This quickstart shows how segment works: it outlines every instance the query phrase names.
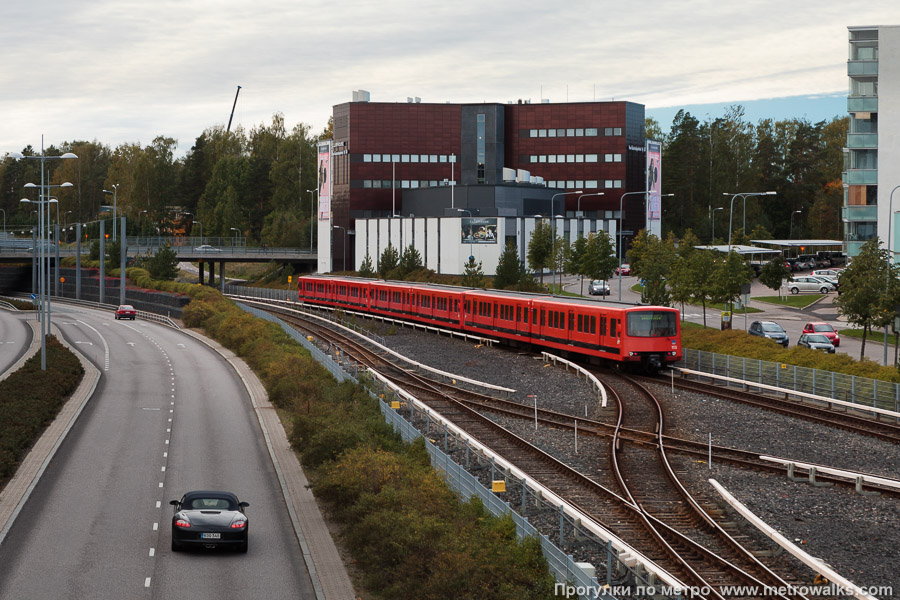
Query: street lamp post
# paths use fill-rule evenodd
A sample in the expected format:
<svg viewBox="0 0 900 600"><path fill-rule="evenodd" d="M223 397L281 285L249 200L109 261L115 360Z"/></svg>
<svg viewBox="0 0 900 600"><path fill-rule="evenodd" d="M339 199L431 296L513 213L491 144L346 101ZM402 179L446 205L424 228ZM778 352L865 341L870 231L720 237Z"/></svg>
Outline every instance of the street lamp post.
<svg viewBox="0 0 900 600"><path fill-rule="evenodd" d="M736 197L742 197L745 199L750 196L763 196L776 195L776 191L769 191L765 192L745 193L737 193L733 194L730 204L729 217L729 223L728 252L730 255L732 242L733 205L734 201ZM722 194L727 196L732 194L726 193Z"/></svg>
<svg viewBox="0 0 900 600"><path fill-rule="evenodd" d="M892 250L893 234L891 227L892 225L892 217L893 213L892 206L894 192L900 188L899 184L890 192L888 223L888 231L886 243L886 248L888 251L888 263L886 271L885 286L885 294L888 295L890 277L894 263L894 251ZM884 334L883 365L887 366L888 346L887 340L888 334L888 325L885 323Z"/></svg>
<svg viewBox="0 0 900 600"><path fill-rule="evenodd" d="M120 184L112 184L113 191L111 191L104 189L102 193L110 194L114 196L114 200L113 227L113 240L116 240L117 218L117 190Z"/></svg>
<svg viewBox="0 0 900 600"><path fill-rule="evenodd" d="M318 190L306 190L311 196L311 208L310 231L310 253L313 249L313 228L315 208L314 196L312 195L318 192Z"/></svg>
<svg viewBox="0 0 900 600"><path fill-rule="evenodd" d="M556 239L555 222L553 222L553 238L551 248L551 257L553 269L552 272L552 285L555 290L556 270L556 260L555 251ZM583 194L583 189L570 192L563 192L554 194L551 198L550 211L548 215L552 222L554 219L554 201L556 197L568 195Z"/></svg>
<svg viewBox="0 0 900 600"><path fill-rule="evenodd" d="M800 214L803 212L800 210L796 210L791 213L790 222L789 235L789 239L792 239L793 217L796 214Z"/></svg>
<svg viewBox="0 0 900 600"><path fill-rule="evenodd" d="M618 267L618 302L622 300L622 254L621 250L623 240L622 227L624 213L623 209L624 205L624 197L631 195L647 195L651 190L643 190L645 191L625 192L620 198L619 224L617 234L618 239L617 241ZM660 197L674 197L674 193L662 194Z"/></svg>
<svg viewBox="0 0 900 600"><path fill-rule="evenodd" d="M714 244L715 238L714 232L715 228L715 212L720 210L724 210L724 207L718 207L713 209L711 215L712 213L711 220L711 244Z"/></svg>
<svg viewBox="0 0 900 600"><path fill-rule="evenodd" d="M474 257L472 247L473 236L470 230L470 238L469 236L470 242L470 261L474 261ZM472 214L469 210L456 208L456 211L460 213L467 213L471 219Z"/></svg>
<svg viewBox="0 0 900 600"><path fill-rule="evenodd" d="M200 236L199 234L200 240L200 244L198 245L203 245L202 227L202 223L198 221L193 221L192 225L194 225L199 226L200 230Z"/></svg>
<svg viewBox="0 0 900 600"><path fill-rule="evenodd" d="M346 265L347 243L347 238L346 229L342 226L334 225L332 229L338 229L342 230L343 242L344 249L343 256L343 271L346 271Z"/></svg>
<svg viewBox="0 0 900 600"><path fill-rule="evenodd" d="M232 228L229 229L238 233L238 237L241 236L241 232L240 229L232 227ZM235 237L233 237L232 246L233 248L235 244Z"/></svg>
<svg viewBox="0 0 900 600"><path fill-rule="evenodd" d="M606 194L604 192L600 192L598 193L583 194L578 197L577 206L577 211L580 212L580 202L582 198L586 197L597 196L602 196Z"/></svg>

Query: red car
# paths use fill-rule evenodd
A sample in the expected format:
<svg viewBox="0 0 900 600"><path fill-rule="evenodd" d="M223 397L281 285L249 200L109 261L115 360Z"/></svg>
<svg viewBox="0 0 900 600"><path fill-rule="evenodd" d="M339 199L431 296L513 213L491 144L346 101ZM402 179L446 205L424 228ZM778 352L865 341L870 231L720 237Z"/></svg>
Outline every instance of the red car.
<svg viewBox="0 0 900 600"><path fill-rule="evenodd" d="M823 322L811 322L804 325L803 334L814 333L825 335L836 348L840 345L840 338L834 327L827 323Z"/></svg>
<svg viewBox="0 0 900 600"><path fill-rule="evenodd" d="M630 264L625 263L621 265L621 267L616 269L615 274L618 275L621 269L621 274L625 276L627 276L631 275L631 269Z"/></svg>
<svg viewBox="0 0 900 600"><path fill-rule="evenodd" d="M129 305L120 305L117 309L115 313L115 320L123 319L127 319L136 320L136 312L133 306Z"/></svg>

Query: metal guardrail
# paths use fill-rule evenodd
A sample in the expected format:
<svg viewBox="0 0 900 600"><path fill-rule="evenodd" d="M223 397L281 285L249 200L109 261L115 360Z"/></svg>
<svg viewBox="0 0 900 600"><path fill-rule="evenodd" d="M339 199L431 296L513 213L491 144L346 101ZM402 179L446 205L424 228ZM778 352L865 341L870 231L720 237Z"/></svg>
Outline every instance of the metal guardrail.
<svg viewBox="0 0 900 600"><path fill-rule="evenodd" d="M561 363L565 365L567 372L571 367L579 374L584 376L586 381L590 381L598 392L602 408L606 408L608 399L605 387L594 375L575 363L574 363L563 358L544 351L542 355L544 362L550 361L554 364Z"/></svg>
<svg viewBox="0 0 900 600"><path fill-rule="evenodd" d="M646 573L637 571L629 565L634 559L618 553L612 543L601 540L581 522L550 504L545 497L530 490L528 481L520 481L522 489L522 507L539 506L559 514L560 530L559 540L569 539L580 542L591 540L606 549L605 562L597 566L597 576L591 577L585 569L546 535L542 534L507 502L501 500L478 479L426 437L425 442L433 467L444 475L445 482L462 498L477 496L494 516L510 516L515 523L517 536L521 539L527 536L539 539L543 553L551 570L558 582L556 592L560 597L603 598L616 598L610 593L615 585L652 587L654 579ZM236 301L239 307L249 313L280 325L284 331L310 352L314 359L325 367L340 381L350 378L358 382L361 371L355 363L345 362L342 354L337 357L342 362L336 362L333 356L322 351L302 335L275 316ZM516 479L511 470L503 471L499 465L478 451L474 444L464 442L451 432L451 428L434 422L435 437L443 433L443 442L446 446L452 438L456 444L465 446L467 461L476 460L483 464L492 464L491 479L495 478L494 465L508 478ZM420 431L387 403L379 398L380 407L385 419L408 442L424 436ZM385 388L385 396L394 393Z"/></svg>
<svg viewBox="0 0 900 600"><path fill-rule="evenodd" d="M69 304L115 311L119 305L114 305L90 301L50 295L52 303L56 303ZM135 310L137 317L146 320L157 322L175 329L181 329L170 317L146 311ZM29 299L27 295L23 294L22 296Z"/></svg>
<svg viewBox="0 0 900 600"><path fill-rule="evenodd" d="M744 380L744 384L759 383L797 392L804 392L864 406L900 412L900 384L793 365L714 353L684 348L682 360L674 366Z"/></svg>

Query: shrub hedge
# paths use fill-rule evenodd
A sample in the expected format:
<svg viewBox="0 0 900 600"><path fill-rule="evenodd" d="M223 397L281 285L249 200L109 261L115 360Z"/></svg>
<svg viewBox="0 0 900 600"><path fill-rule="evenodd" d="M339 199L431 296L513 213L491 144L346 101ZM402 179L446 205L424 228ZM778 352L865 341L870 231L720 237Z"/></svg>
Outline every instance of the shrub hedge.
<svg viewBox="0 0 900 600"><path fill-rule="evenodd" d="M423 442L406 445L382 418L378 404L360 384L339 383L278 325L250 316L210 287L188 286L193 297L182 317L188 327L201 327L211 336L246 360L263 382L273 404L292 415L290 439L308 472L314 493L332 509L351 553L362 573L366 587L377 597L395 599L470 598L475 599L550 598L555 580L549 572L537 539L517 540L512 519L494 519L478 501L460 502L431 468Z"/></svg>
<svg viewBox="0 0 900 600"><path fill-rule="evenodd" d="M84 374L83 368L78 358L54 337L48 335L46 345L47 371L41 370L41 357L39 353L27 360L23 366L0 383L0 483L14 474L18 463L46 426L50 424L64 404L64 400L77 388Z"/></svg>

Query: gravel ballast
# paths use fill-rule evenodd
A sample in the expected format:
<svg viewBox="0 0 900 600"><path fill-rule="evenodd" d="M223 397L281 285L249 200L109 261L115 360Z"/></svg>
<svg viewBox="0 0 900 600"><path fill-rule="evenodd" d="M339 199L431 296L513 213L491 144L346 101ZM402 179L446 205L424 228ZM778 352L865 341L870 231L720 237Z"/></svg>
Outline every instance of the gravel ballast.
<svg viewBox="0 0 900 600"><path fill-rule="evenodd" d="M860 495L847 488L817 487L781 476L721 465L679 460L684 470L683 483L707 499L719 498L707 481L712 477L771 526L859 586L900 586L900 504L896 498ZM697 393L677 391L674 398L668 386L655 384L652 390L664 404L667 420L665 433L705 442L712 432L713 443L787 458L897 477L900 472L900 449L889 443ZM531 405L530 393L536 395L539 407L581 415L587 410L590 418L611 420L614 409L600 409L597 395L590 384L559 367L550 366L528 354L476 345L472 342L402 328L385 338L389 347L420 362L465 377L515 389L512 398ZM593 466L589 455L598 451L594 443L580 444L579 456L574 455L572 437L542 427L535 433L532 425L508 422L508 426L546 451L577 466L583 472L608 485L608 479ZM760 535L740 517L735 517L742 532L759 540ZM811 584L815 574L809 571L806 582Z"/></svg>

